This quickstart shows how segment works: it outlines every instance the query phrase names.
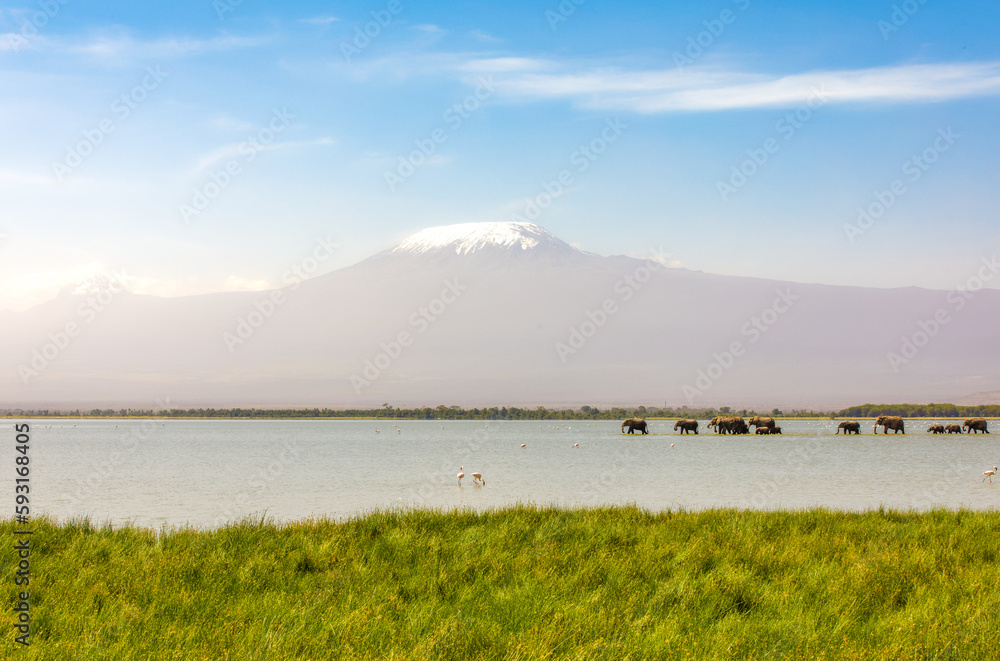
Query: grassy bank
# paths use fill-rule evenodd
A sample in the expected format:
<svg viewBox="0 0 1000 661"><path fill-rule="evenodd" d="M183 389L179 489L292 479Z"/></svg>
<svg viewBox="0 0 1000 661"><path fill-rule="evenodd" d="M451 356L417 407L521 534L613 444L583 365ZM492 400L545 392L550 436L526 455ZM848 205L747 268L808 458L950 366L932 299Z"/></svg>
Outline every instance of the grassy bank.
<svg viewBox="0 0 1000 661"><path fill-rule="evenodd" d="M317 521L278 526L247 522L211 532L94 528L85 523L35 522L31 595L35 633L30 650L16 649L12 625L14 554L4 553L6 607L0 657L32 659L520 659L781 658L978 659L990 656L1000 624L1000 539L996 534L1000 513L934 511L929 513L741 512L728 510L654 514L631 508L560 510L523 507L479 514L430 512L376 513L344 523ZM15 525L0 524L9 543Z"/></svg>

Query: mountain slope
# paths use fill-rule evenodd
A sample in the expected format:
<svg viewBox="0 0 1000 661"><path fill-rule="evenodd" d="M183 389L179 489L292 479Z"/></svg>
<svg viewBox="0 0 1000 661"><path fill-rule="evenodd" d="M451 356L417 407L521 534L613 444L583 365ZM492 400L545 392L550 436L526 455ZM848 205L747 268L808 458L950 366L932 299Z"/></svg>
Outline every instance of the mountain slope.
<svg viewBox="0 0 1000 661"><path fill-rule="evenodd" d="M340 406L509 403L513 404L656 403L704 405L837 406L866 401L937 401L1000 388L1000 355L994 351L993 331L1000 320L1000 292L983 289L957 309L948 293L911 288L890 290L800 284L704 274L625 257L603 257L578 251L539 227L530 224L498 223L432 228L355 265L276 292L241 292L169 299L120 293L98 313L86 305L90 294L66 295L0 323L0 384L4 406L151 405L158 399L191 406ZM950 318L922 343L921 325L944 309ZM48 350L54 357L26 382L18 373ZM59 347L67 323L77 323L79 332ZM901 338L923 344L909 357ZM906 362L889 362L890 351Z"/></svg>

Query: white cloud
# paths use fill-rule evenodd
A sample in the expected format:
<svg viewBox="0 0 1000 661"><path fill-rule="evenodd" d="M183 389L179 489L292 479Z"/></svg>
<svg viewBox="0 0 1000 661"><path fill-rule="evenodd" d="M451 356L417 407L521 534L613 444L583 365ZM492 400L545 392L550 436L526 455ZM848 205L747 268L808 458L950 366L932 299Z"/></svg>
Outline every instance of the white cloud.
<svg viewBox="0 0 1000 661"><path fill-rule="evenodd" d="M287 148L318 146L331 146L339 143L338 139L324 136L315 139L295 141L275 142L265 145L257 143L251 147L248 142L233 143L220 146L206 153L199 158L193 170L195 174L202 172L218 161L225 159L246 158L249 149L256 153Z"/></svg>
<svg viewBox="0 0 1000 661"><path fill-rule="evenodd" d="M225 159L234 158L238 156L241 148L245 143L233 143L220 146L208 152L199 158L194 169L194 173L200 173L216 162ZM276 143L271 145L263 146L258 145L260 151L276 148Z"/></svg>
<svg viewBox="0 0 1000 661"><path fill-rule="evenodd" d="M68 287L91 281L102 274L106 274L110 271L99 261L66 266L60 269L38 270L30 273L18 272L5 279L2 283L2 302L0 302L0 309L23 310L52 299L61 291Z"/></svg>
<svg viewBox="0 0 1000 661"><path fill-rule="evenodd" d="M226 131L247 131L256 127L249 122L236 119L227 115L218 115L209 121L210 126Z"/></svg>
<svg viewBox="0 0 1000 661"><path fill-rule="evenodd" d="M136 39L126 33L101 35L83 43L68 45L65 49L72 53L79 53L102 58L119 59L145 58L150 59L169 59L258 46L267 43L267 39L240 37L224 35L208 39L173 38L144 41Z"/></svg>
<svg viewBox="0 0 1000 661"><path fill-rule="evenodd" d="M467 34L480 41L494 43L501 42L505 40L496 37L485 32L479 29L474 29Z"/></svg>
<svg viewBox="0 0 1000 661"><path fill-rule="evenodd" d="M556 68L555 63L547 60L531 58L515 57L497 57L495 58L484 58L470 60L458 66L461 71L478 72L510 72L546 70Z"/></svg>
<svg viewBox="0 0 1000 661"><path fill-rule="evenodd" d="M19 51L30 47L30 41L21 34L13 32L0 34L0 52L5 51Z"/></svg>
<svg viewBox="0 0 1000 661"><path fill-rule="evenodd" d="M337 17L331 16L326 16L324 17L316 17L304 19L299 19L299 22L318 25L327 25L333 22L341 20Z"/></svg>
<svg viewBox="0 0 1000 661"><path fill-rule="evenodd" d="M585 72L560 74L528 73L503 80L503 93L529 97L574 99L586 107L652 113L695 111L711 111L766 107L787 107L801 104L819 92L830 102L881 103L913 103L941 101L958 98L1000 94L1000 63L906 65L853 70L819 71L781 76L720 70L712 68L695 68L632 72L619 69L601 69Z"/></svg>

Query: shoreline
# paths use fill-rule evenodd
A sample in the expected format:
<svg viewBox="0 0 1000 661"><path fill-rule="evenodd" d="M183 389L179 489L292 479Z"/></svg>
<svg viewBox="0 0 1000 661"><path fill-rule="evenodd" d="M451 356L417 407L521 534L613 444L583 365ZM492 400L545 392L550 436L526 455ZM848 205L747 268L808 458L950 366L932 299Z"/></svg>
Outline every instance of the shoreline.
<svg viewBox="0 0 1000 661"><path fill-rule="evenodd" d="M299 420L303 421L320 420L394 420L412 422L433 422L437 423L461 421L517 422L604 422L613 423L621 421L614 418L529 418L514 419L494 418L434 418L351 416L255 416L249 417L221 416L60 416L22 416L6 414L0 414L0 419L23 420L133 420L214 420L237 421L270 420ZM775 421L808 421L812 420L834 422L848 420L876 420L878 416L866 417L846 417L800 416L790 417L768 416L773 417ZM912 417L900 416L905 420L961 420L967 417L980 417L986 420L1000 420L1000 417L980 416L930 416ZM644 420L673 421L684 419L675 416L667 417L659 417L645 416ZM696 418L699 422L709 420L712 418Z"/></svg>

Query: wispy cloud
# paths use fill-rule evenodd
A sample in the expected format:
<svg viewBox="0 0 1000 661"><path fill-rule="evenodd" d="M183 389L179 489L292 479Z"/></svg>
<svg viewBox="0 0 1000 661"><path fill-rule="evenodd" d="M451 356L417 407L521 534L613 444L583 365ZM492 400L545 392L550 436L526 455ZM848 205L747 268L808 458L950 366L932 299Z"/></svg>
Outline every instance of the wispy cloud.
<svg viewBox="0 0 1000 661"><path fill-rule="evenodd" d="M21 50L30 46L30 42L21 35L22 34L11 32L0 34L0 52L5 51L16 51Z"/></svg>
<svg viewBox="0 0 1000 661"><path fill-rule="evenodd" d="M208 126L225 131L247 131L255 127L252 123L234 118L228 115L223 114L215 117L208 121Z"/></svg>
<svg viewBox="0 0 1000 661"><path fill-rule="evenodd" d="M480 41L494 43L498 43L504 41L504 40L489 34L479 29L473 29L468 34L474 38Z"/></svg>
<svg viewBox="0 0 1000 661"><path fill-rule="evenodd" d="M331 16L326 16L322 17L315 17L303 19L299 19L299 22L310 24L319 25L327 25L334 22L341 20L337 17Z"/></svg>
<svg viewBox="0 0 1000 661"><path fill-rule="evenodd" d="M467 61L458 66L459 70L479 73L551 70L557 67L556 63L548 60L520 57L494 57L492 58L480 58Z"/></svg>
<svg viewBox="0 0 1000 661"><path fill-rule="evenodd" d="M94 37L81 43L71 44L64 47L68 52L88 55L101 58L121 58L169 59L259 46L268 43L269 39L223 35L209 39L172 38L143 41L126 34L113 34Z"/></svg>
<svg viewBox="0 0 1000 661"><path fill-rule="evenodd" d="M820 92L828 102L855 103L926 103L960 98L1000 94L1000 62L988 63L907 65L851 70L818 71L781 76L721 70L707 67L634 72L615 68L566 73L526 73L503 80L503 93L527 97L572 99L586 107L647 113L732 110L765 107L786 107L800 104Z"/></svg>
<svg viewBox="0 0 1000 661"><path fill-rule="evenodd" d="M223 145L207 152L198 159L193 169L193 174L199 174L220 160L227 159L245 158L251 152L256 153L281 149L301 147L330 146L338 144L339 140L326 136L313 139L296 141L273 142L267 145L257 143L252 146L247 142L233 143Z"/></svg>

